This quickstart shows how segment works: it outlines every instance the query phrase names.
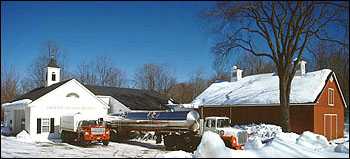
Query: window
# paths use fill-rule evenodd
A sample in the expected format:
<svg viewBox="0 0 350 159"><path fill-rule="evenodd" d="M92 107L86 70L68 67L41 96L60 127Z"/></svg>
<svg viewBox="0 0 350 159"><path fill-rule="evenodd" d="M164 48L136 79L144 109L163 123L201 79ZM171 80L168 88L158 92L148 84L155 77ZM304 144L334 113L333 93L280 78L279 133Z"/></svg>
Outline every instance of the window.
<svg viewBox="0 0 350 159"><path fill-rule="evenodd" d="M42 124L41 125L42 129L41 132L49 132L50 125L50 121L49 118L43 118L42 120Z"/></svg>
<svg viewBox="0 0 350 159"><path fill-rule="evenodd" d="M217 124L219 125L217 126L221 128L222 127L229 127L230 125L230 121L227 119L219 119Z"/></svg>
<svg viewBox="0 0 350 159"><path fill-rule="evenodd" d="M52 76L52 81L56 81L56 75L53 71Z"/></svg>
<svg viewBox="0 0 350 159"><path fill-rule="evenodd" d="M72 97L79 98L79 95L75 93L70 93L65 96L67 97Z"/></svg>
<svg viewBox="0 0 350 159"><path fill-rule="evenodd" d="M211 120L211 127L216 127L216 121L215 120Z"/></svg>
<svg viewBox="0 0 350 159"><path fill-rule="evenodd" d="M210 120L207 120L206 123L206 127L210 127Z"/></svg>
<svg viewBox="0 0 350 159"><path fill-rule="evenodd" d="M330 106L334 106L334 89L330 88L328 90L328 105Z"/></svg>

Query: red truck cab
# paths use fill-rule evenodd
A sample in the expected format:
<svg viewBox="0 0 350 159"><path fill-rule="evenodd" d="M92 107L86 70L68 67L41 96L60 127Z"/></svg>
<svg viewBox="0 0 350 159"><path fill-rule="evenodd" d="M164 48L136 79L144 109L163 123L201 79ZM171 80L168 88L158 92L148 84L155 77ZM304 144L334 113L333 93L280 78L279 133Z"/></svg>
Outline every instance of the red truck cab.
<svg viewBox="0 0 350 159"><path fill-rule="evenodd" d="M78 138L82 139L84 142L89 143L97 141L98 142L102 142L104 146L109 144L110 136L110 129L106 126L105 122L101 121L91 120L83 120L79 122L78 130L78 134L79 134Z"/></svg>

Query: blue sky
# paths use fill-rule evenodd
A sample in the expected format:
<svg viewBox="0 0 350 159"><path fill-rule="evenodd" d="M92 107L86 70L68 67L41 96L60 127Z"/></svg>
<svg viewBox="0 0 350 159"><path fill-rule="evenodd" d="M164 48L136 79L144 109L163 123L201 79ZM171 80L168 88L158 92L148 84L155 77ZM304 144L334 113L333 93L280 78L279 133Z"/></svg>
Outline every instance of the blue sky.
<svg viewBox="0 0 350 159"><path fill-rule="evenodd" d="M74 71L81 60L91 61L98 55L104 55L110 57L115 66L127 72L127 77L132 79L135 69L146 63L152 63L167 64L176 74L178 81L185 81L189 79L190 73L202 67L207 75L213 74L212 64L213 58L210 52L209 35L198 15L201 10L208 8L213 2L94 2L1 2L1 61L7 69L12 64L18 72L25 72L32 61L40 52L45 42L49 40L55 41L63 50L67 57L68 70Z"/></svg>

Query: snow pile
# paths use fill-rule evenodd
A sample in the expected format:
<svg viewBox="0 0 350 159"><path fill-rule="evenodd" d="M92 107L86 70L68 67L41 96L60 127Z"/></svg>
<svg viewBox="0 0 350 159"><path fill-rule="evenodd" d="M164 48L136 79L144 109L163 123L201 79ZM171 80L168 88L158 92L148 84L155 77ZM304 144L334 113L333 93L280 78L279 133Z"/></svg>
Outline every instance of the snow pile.
<svg viewBox="0 0 350 159"><path fill-rule="evenodd" d="M193 158L193 154L180 150L181 151L174 151L164 154L157 156L157 158Z"/></svg>
<svg viewBox="0 0 350 159"><path fill-rule="evenodd" d="M305 147L307 147L313 149L314 151L318 151L325 148L329 147L330 145L326 137L321 135L316 134L309 131L306 131L296 139L296 143Z"/></svg>
<svg viewBox="0 0 350 159"><path fill-rule="evenodd" d="M246 149L260 149L265 145L261 143L263 142L262 141L260 137L258 136L255 136L248 138L248 140L244 147Z"/></svg>
<svg viewBox="0 0 350 159"><path fill-rule="evenodd" d="M261 74L249 76L245 77L238 81L234 82L228 82L214 83L207 88L206 90L193 100L192 104L194 104L196 108L201 105L217 105L217 106L229 104L229 105L248 104L279 104L279 80L278 76L271 73L266 74ZM324 69L318 71L305 73L305 76L294 76L292 83L290 97L290 103L301 103L314 102L317 96L321 91L329 74L332 72L328 69Z"/></svg>
<svg viewBox="0 0 350 159"><path fill-rule="evenodd" d="M34 142L34 141L30 135L24 130L22 131L16 135L16 139L20 141L30 143Z"/></svg>
<svg viewBox="0 0 350 159"><path fill-rule="evenodd" d="M336 152L342 153L346 153L349 154L349 141L346 142L341 144L339 144L337 145L334 150Z"/></svg>
<svg viewBox="0 0 350 159"><path fill-rule="evenodd" d="M53 142L49 140L47 135L44 134L32 135L29 134L24 130L22 131L16 135L16 140L22 142L30 143L39 142L47 142L51 143ZM50 133L49 138L54 139L55 139L59 138L57 133L53 133L55 134L51 134Z"/></svg>
<svg viewBox="0 0 350 159"><path fill-rule="evenodd" d="M214 133L210 131L205 131L202 137L201 142L194 153L194 157L199 158L222 158L231 157L231 150L225 146L224 142L223 141L218 134Z"/></svg>
<svg viewBox="0 0 350 159"><path fill-rule="evenodd" d="M287 143L296 143L296 139L300 137L301 136L295 133L280 133L276 135L276 139L282 141L283 141Z"/></svg>
<svg viewBox="0 0 350 159"><path fill-rule="evenodd" d="M267 141L266 140L274 138L277 134L282 133L282 128L279 126L268 124L258 124L260 125L255 124L251 124L249 125L243 125L239 126L237 125L233 127L237 128L242 129L247 131L250 137L251 136L256 136L260 138L262 142L263 141Z"/></svg>

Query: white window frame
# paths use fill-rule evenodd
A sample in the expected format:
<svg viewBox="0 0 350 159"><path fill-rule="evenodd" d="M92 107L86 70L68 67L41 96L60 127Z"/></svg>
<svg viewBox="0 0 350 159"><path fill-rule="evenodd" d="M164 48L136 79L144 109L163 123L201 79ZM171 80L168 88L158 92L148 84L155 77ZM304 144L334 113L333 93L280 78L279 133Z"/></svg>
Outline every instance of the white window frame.
<svg viewBox="0 0 350 159"><path fill-rule="evenodd" d="M50 118L41 118L41 133L49 133L50 131ZM45 124L44 126L44 120L47 120L48 121L46 126ZM48 131L44 131L44 127L48 127L48 130L47 128Z"/></svg>
<svg viewBox="0 0 350 159"><path fill-rule="evenodd" d="M334 89L332 88L328 88L328 105L330 106L334 106ZM330 103L330 98L332 98L332 103ZM332 95L330 95L330 92L332 92Z"/></svg>

